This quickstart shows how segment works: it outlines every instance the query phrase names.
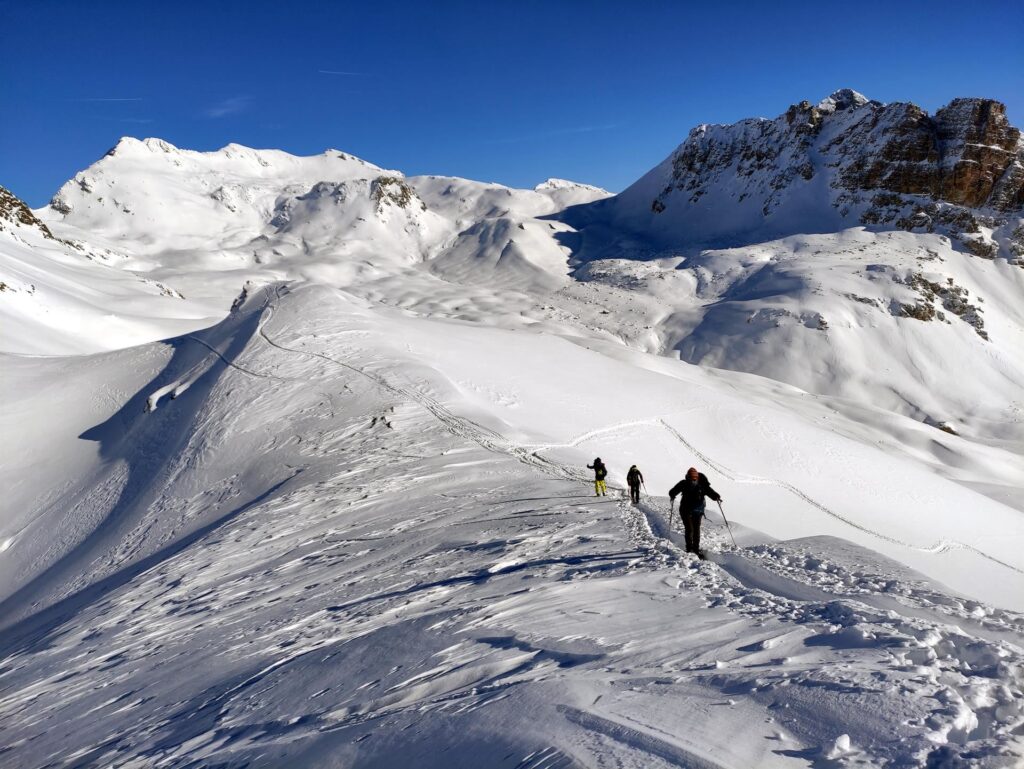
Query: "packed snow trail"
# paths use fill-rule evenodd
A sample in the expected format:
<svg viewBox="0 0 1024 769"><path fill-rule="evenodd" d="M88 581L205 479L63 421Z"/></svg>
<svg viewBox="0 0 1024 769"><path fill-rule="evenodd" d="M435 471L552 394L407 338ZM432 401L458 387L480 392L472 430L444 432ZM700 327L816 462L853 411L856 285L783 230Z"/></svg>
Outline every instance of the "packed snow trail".
<svg viewBox="0 0 1024 769"><path fill-rule="evenodd" d="M719 534L709 537L717 553L710 553L706 562L682 552L676 535L666 533L662 511L643 505L622 505L635 540L688 560L694 582L679 584L680 589L701 591L711 607L725 603L731 610L752 616L766 614L803 626L823 623L823 634L804 640L804 646L831 645L838 649L890 649L890 670L917 670L933 687L931 697L950 706L941 711L956 717L952 727L934 734L935 741L966 745L975 737L991 735L997 721L1010 728L1006 755L1017 755L1024 745L1019 733L1024 725L1024 701L1019 697L1024 684L1024 616L988 609L974 602L960 603L893 565L872 574L862 551L845 543L827 538L746 548L758 554L757 562L729 549ZM751 652L778 651L779 644L762 642L739 650ZM999 671L1010 673L1004 685L992 685ZM921 646L905 643L906 638L916 639ZM784 574L779 573L778 563L784 564Z"/></svg>

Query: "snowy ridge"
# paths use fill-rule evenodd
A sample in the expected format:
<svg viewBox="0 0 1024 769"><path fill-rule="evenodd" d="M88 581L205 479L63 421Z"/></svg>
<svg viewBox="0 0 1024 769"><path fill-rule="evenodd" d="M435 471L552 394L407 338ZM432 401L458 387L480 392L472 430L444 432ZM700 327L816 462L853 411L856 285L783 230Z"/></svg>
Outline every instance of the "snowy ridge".
<svg viewBox="0 0 1024 769"><path fill-rule="evenodd" d="M928 549L935 536L972 543L1019 568L1020 541L979 537L965 506L1005 533L1018 514L876 447L855 422L823 423L816 403L758 378L706 372L669 361L642 369L637 353L462 323L417 318L322 287L255 291L219 326L168 345L152 345L104 355L107 387L135 391L117 412L88 395L86 358L22 360L8 403L30 378L61 376L84 386L68 388L100 456L70 458L64 500L40 510L27 509L3 550L2 740L15 767L64 760L103 764L260 763L391 765L400 759L427 766L591 764L614 759L626 765L795 765L812 759L885 765L972 756L991 767L1020 754L1023 617L970 599L877 553L884 550L968 586L1020 596L1024 576L966 550ZM616 497L594 499L581 467L597 450L609 462L616 487L630 458L639 461L654 494L676 480L680 455L707 462L728 505L739 549L709 515L706 563L683 554L665 523L666 501L653 496L636 509ZM878 487L817 482L836 473L829 464L900 477L872 518ZM802 468L790 488L729 482L726 468L741 463L756 478L787 478L781 467ZM616 380L643 397L624 404L587 394L585 382ZM829 531L833 537L778 542L756 531L762 526ZM545 382L528 373L555 354L565 363L562 382ZM858 512L860 529L821 512L822 507ZM78 425L40 424L48 444ZM686 708L692 729L680 733L676 708ZM760 419L761 438L745 427Z"/></svg>

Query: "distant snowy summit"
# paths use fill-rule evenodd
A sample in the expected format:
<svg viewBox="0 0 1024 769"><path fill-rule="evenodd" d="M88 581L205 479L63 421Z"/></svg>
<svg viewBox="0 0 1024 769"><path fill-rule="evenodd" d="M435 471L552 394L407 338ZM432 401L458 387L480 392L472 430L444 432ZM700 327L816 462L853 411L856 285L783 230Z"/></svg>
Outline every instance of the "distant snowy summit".
<svg viewBox="0 0 1024 769"><path fill-rule="evenodd" d="M974 255L1018 261L1024 254L1024 235L1016 221L1024 206L1024 146L1020 130L1009 124L1002 102L979 98L958 98L932 115L912 103L882 104L850 89L842 89L814 105L806 101L791 106L776 119L750 118L731 125L698 125L669 157L610 203L614 220L671 242L737 245L795 233L828 232L859 224L890 226L901 230L947 234Z"/></svg>
<svg viewBox="0 0 1024 769"><path fill-rule="evenodd" d="M539 192L550 192L560 190L581 190L605 196L612 194L602 188L595 186L558 178L550 178L545 181L537 185L534 189Z"/></svg>
<svg viewBox="0 0 1024 769"><path fill-rule="evenodd" d="M445 176L408 177L333 148L309 157L233 144L208 152L181 149L162 139L124 137L102 157L64 184L46 207L32 211L11 193L0 198L0 286L7 301L0 303L0 350L37 354L95 351L176 334L228 309L242 284L307 279L347 287L386 278L412 281L408 271L427 272L442 285L494 285L533 293L556 290L569 282L567 226L552 218L567 208L609 197L607 190L563 180L549 180L530 190ZM67 322L75 305L96 323Z"/></svg>
<svg viewBox="0 0 1024 769"><path fill-rule="evenodd" d="M415 259L425 258L439 243L481 218L509 211L528 216L551 214L566 207L609 197L609 192L592 186L551 178L531 191L443 176L407 177L333 148L313 156L296 156L280 150L251 148L232 143L210 153L181 149L162 139L124 137L106 155L64 184L38 216L48 224L137 255L187 249L235 248L249 240L256 247L288 228L305 227L307 239L341 238L345 240L402 240L390 251L412 254ZM380 224L387 232L367 232Z"/></svg>

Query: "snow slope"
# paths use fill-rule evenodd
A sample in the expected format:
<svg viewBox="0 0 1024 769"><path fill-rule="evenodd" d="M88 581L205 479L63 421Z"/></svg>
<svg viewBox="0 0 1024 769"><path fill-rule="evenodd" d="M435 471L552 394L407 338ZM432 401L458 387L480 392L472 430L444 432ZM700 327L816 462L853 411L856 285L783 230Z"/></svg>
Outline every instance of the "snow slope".
<svg viewBox="0 0 1024 769"><path fill-rule="evenodd" d="M1002 105L990 100L958 99L932 116L912 104L880 104L846 89L816 104L801 102L774 119L751 118L732 125L700 125L660 164L616 197L569 209L558 218L573 228L575 276L628 290L653 301L643 320L658 339L657 348L694 363L760 374L812 391L874 405L987 442L1009 440L1024 447L1022 407L1024 324L1020 299L1024 291L1024 138L1007 122Z"/></svg>
<svg viewBox="0 0 1024 769"><path fill-rule="evenodd" d="M1006 766L1022 758L1024 621L1000 604L1020 609L1024 574L1018 512L938 476L907 452L874 443L875 431L837 411L832 403L757 377L710 371L601 342L410 315L327 287L273 287L253 293L224 323L194 336L89 358L21 359L2 396L26 419L39 420L40 442L60 452L61 490L42 503L23 491L17 519L3 518L0 737L7 765L575 766L698 766L903 765L969 759L982 766ZM726 501L739 547L734 549L714 516L707 526L708 563L683 554L665 522L665 489L692 462L707 468ZM651 495L636 509L617 496L594 499L582 465L598 453L609 463L615 488L633 460L642 466ZM30 387L61 372L67 419L50 418ZM4 464L4 486L17 474L33 485L55 479ZM931 429L904 419L897 440ZM631 398L611 397L593 383L611 381Z"/></svg>
<svg viewBox="0 0 1024 769"><path fill-rule="evenodd" d="M697 766L1015 766L1024 761L1024 404L1021 400L1024 272L1012 255L1013 213L975 210L979 247L999 243L993 259L974 252L949 222L919 227L906 203L835 197L823 151L838 141L897 129L887 106L846 97L794 112L822 126L817 145L783 119L701 129L716 148L769 138L771 174L719 165L699 169L700 196L674 175L661 212L638 208L651 175L620 196L555 178L527 191L444 176L406 177L334 150L308 158L232 145L207 154L129 138L62 188L49 208L33 213L12 196L0 196L0 428L5 434L0 481L0 763L6 766ZM731 535L713 507L705 524L706 562L683 553L664 494L691 464L702 468L725 498ZM599 454L611 468L611 497L594 498L585 465ZM621 497L626 467L641 465L649 494L634 508ZM971 149L948 141L950 163L968 162ZM758 192L761 214L736 198Z"/></svg>
<svg viewBox="0 0 1024 769"><path fill-rule="evenodd" d="M164 284L119 268L122 256L78 241L59 240L13 195L0 186L0 326L4 350L26 354L75 354L121 348L212 324L221 316L218 307L194 302Z"/></svg>
<svg viewBox="0 0 1024 769"><path fill-rule="evenodd" d="M777 119L701 128L657 168L619 196L555 179L526 191L447 177L406 177L336 151L305 158L231 145L211 154L180 150L158 139L124 139L110 154L66 184L39 216L59 235L123 253L119 265L224 312L243 284L298 278L338 286L363 297L432 317L451 317L503 326L543 326L562 333L618 339L631 348L681 357L688 362L759 374L811 391L884 408L985 444L1024 446L1023 358L1016 352L1024 345L1024 272L1013 257L1015 225L1023 232L1021 212L972 209L917 197L850 189L849 174L899 143L910 106L873 103L839 91L813 108L791 110ZM998 258L982 258L966 247L971 238L998 244ZM194 312L165 328L163 337L200 327ZM159 337L151 325L125 337L121 345ZM12 351L27 351L8 336L0 344ZM701 243L724 239L732 248L705 248ZM798 172L806 161L813 166L808 180ZM67 351L74 343L59 341L54 350ZM728 237L713 234L720 227L732 228ZM650 210L656 195L666 209Z"/></svg>

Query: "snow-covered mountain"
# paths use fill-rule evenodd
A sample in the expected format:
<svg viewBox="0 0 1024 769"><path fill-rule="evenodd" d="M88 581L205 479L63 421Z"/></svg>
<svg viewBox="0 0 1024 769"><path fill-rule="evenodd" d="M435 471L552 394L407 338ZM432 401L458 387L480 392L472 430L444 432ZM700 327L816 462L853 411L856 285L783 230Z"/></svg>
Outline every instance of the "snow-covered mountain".
<svg viewBox="0 0 1024 769"><path fill-rule="evenodd" d="M221 315L218 307L191 301L166 284L122 268L127 261L122 254L83 240L58 238L17 196L0 186L0 335L3 341L0 349L27 354L70 354L122 348L209 325Z"/></svg>
<svg viewBox="0 0 1024 769"><path fill-rule="evenodd" d="M1003 104L989 99L956 99L933 116L911 103L881 104L845 88L813 106L805 100L774 119L748 119L732 125L699 125L669 157L608 204L615 222L677 247L681 245L738 246L798 234L833 232L860 224L917 232L936 232L948 235L959 248L986 258L1002 258L1018 264L1024 256L1024 232L1021 228L1024 205L1024 145L1020 130L1008 124Z"/></svg>
<svg viewBox="0 0 1024 769"><path fill-rule="evenodd" d="M883 105L845 89L813 106L801 102L774 120L752 119L730 126L699 126L671 156L619 196L554 179L530 191L443 177L405 177L337 151L307 158L231 145L211 154L180 150L162 141L125 139L108 155L66 184L39 216L61 238L92 243L123 256L120 263L201 303L226 309L244 281L317 280L424 315L539 327L572 325L583 336L596 332L643 350L677 355L689 362L765 375L806 390L872 404L982 440L1024 440L1020 387L1024 338L1021 185L1022 140L996 101L961 98L932 116L910 104ZM971 370L968 377L953 377L950 366Z"/></svg>
<svg viewBox="0 0 1024 769"><path fill-rule="evenodd" d="M696 129L672 156L620 195L554 178L529 191L444 176L407 177L335 150L310 158L231 145L213 153L183 150L157 139L125 139L35 212L0 189L0 431L9 436L0 465L0 763L9 766L395 766L454 767L687 766L1012 766L1024 759L1024 382L1019 135L994 101L958 100L932 117L910 105L882 105L845 90L816 105L798 104L780 118ZM705 529L706 562L684 552L665 492L693 464L722 492L732 531L712 506ZM611 496L595 498L584 466L599 454L610 467ZM630 463L642 467L648 496L633 507L621 492Z"/></svg>
<svg viewBox="0 0 1024 769"><path fill-rule="evenodd" d="M335 150L309 158L233 145L208 153L180 150L159 139L125 139L94 165L63 186L40 217L63 236L84 238L126 255L128 268L173 280L183 293L219 302L225 309L244 281L306 278L346 285L392 275L429 261L429 270L443 279L453 275L471 283L487 280L508 287L562 284L567 281L566 250L550 237L537 237L535 230L553 231L554 223L535 224L532 219L608 195L601 189L553 179L529 191L447 177L407 177Z"/></svg>
<svg viewBox="0 0 1024 769"><path fill-rule="evenodd" d="M1024 320L1020 299L1024 289L1024 150L1020 131L1008 124L1002 104L984 99L958 99L932 116L912 104L881 104L844 89L814 106L802 101L774 120L752 119L728 126L698 126L666 160L617 197L568 211L562 218L579 231L575 257L586 265L576 274L659 297L658 311L647 317L658 329L661 346L690 362L757 373L812 391L879 405L927 422L988 439L1024 439L1020 382L1024 381Z"/></svg>

